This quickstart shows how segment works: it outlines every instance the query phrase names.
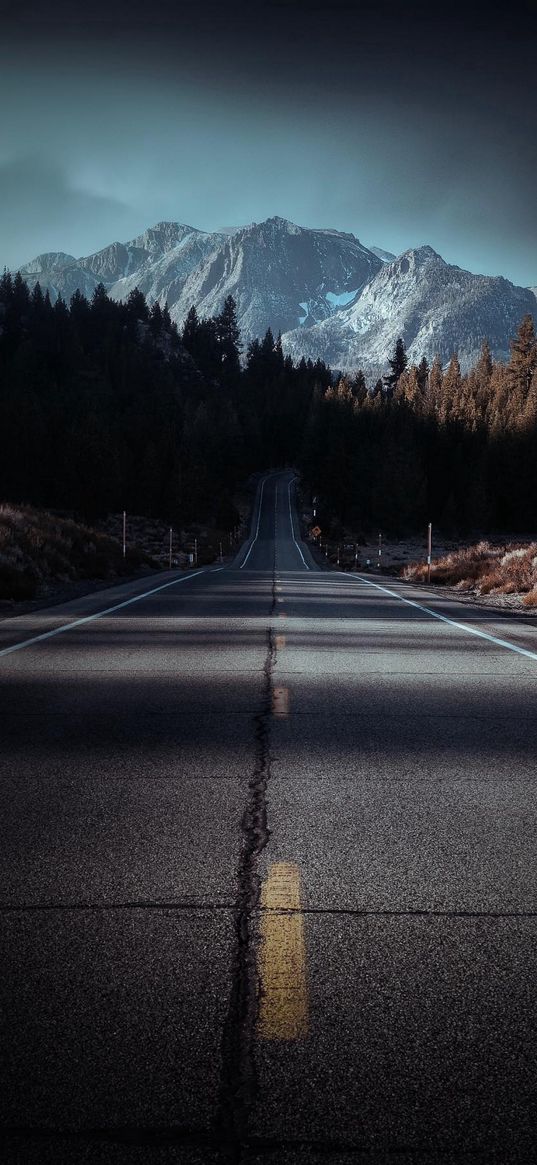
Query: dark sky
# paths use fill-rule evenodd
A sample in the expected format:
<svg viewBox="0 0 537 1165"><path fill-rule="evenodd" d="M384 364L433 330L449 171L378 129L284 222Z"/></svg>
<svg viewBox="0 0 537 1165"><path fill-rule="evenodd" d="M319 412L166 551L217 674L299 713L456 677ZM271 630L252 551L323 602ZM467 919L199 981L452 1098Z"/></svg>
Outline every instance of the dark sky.
<svg viewBox="0 0 537 1165"><path fill-rule="evenodd" d="M537 285L537 99L536 94L537 0L502 5L502 14L478 0L439 7L433 4L331 0L300 7L292 0L237 3L99 0L84 12L70 0L28 0L22 4L0 2L0 265L16 266L42 250L60 249L81 255L117 239L127 239L160 219L174 219L207 229L258 221L275 213L306 226L324 226L353 231L361 240L396 252L428 242L448 260L487 274L503 273L517 283Z"/></svg>

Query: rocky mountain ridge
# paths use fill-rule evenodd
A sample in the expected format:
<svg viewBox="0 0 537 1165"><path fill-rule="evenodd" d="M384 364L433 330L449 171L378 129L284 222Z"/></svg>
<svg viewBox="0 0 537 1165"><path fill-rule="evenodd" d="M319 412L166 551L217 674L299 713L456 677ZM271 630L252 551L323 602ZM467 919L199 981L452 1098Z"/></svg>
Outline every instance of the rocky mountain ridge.
<svg viewBox="0 0 537 1165"><path fill-rule="evenodd" d="M390 263L386 263L367 285L353 304L307 330L296 329L284 337L284 347L292 356L320 357L335 367L345 370L361 367L381 376L386 366L386 355L393 347L394 337L403 336L410 361L418 362L424 355L431 362L437 354L444 365L456 352L464 370L477 360L484 338L488 339L494 356L498 359L509 358L509 345L525 313L537 315L535 299L529 289L518 288L502 277L479 276L447 263L429 245L407 251Z"/></svg>
<svg viewBox="0 0 537 1165"><path fill-rule="evenodd" d="M389 252L365 246L352 234L332 229L306 229L277 216L258 223L208 232L177 222L161 222L127 243L116 242L94 254L80 259L60 251L39 256L20 270L25 279L69 300L77 288L89 297L101 281L113 299L122 300L137 286L150 301L168 302L172 317L180 326L193 303L202 317L218 314L227 295L235 297L239 324L245 344L271 327L275 334L281 330L284 349L296 357L323 358L341 370L361 367L371 375L383 372L397 336L402 335L412 360L439 355L445 363L456 350L464 368L473 361L486 337L496 358L504 358L523 314L537 312L535 289L518 288L502 277L478 276L447 263L429 246L414 248L396 258Z"/></svg>

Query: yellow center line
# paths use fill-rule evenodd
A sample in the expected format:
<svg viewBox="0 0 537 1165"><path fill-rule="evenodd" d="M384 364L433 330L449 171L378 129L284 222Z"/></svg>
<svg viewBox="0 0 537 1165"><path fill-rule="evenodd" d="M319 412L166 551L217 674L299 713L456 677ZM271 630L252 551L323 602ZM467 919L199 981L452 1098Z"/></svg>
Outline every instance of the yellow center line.
<svg viewBox="0 0 537 1165"><path fill-rule="evenodd" d="M268 875L261 892L261 939L258 958L258 966L261 988L258 1033L261 1038L276 1040L292 1040L303 1039L308 1035L309 1003L306 976L306 954L303 916L301 909L300 874L297 864L286 862L270 864Z"/></svg>
<svg viewBox="0 0 537 1165"><path fill-rule="evenodd" d="M273 689L272 700L272 711L275 716L287 717L289 714L289 689L285 687L276 687Z"/></svg>

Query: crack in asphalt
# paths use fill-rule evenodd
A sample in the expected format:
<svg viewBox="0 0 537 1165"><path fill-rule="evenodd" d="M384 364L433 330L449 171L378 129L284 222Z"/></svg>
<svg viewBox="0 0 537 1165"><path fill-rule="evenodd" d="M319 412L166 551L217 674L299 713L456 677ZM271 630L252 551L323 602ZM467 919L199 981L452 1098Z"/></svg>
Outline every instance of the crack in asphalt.
<svg viewBox="0 0 537 1165"><path fill-rule="evenodd" d="M257 966L255 915L260 899L261 882L258 872L258 860L269 841L266 794L271 769L270 738L273 691L273 672L276 656L276 646L272 623L276 606L276 542L275 538L269 622L266 632L266 652L263 667L263 693L261 709L253 718L255 737L255 764L249 783L249 795L241 823L242 844L238 872L238 889L235 907L235 948L232 967L232 988L222 1042L222 1069L219 1108L215 1124L220 1160L238 1165L248 1144L247 1122L257 1085L254 1057L254 1044L259 1004L260 987Z"/></svg>

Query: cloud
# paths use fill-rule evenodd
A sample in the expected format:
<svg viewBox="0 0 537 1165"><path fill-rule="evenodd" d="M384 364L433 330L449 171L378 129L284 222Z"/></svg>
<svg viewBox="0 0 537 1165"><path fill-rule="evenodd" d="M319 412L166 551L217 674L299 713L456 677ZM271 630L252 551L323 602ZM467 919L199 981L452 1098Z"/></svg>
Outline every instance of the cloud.
<svg viewBox="0 0 537 1165"><path fill-rule="evenodd" d="M11 157L0 163L0 268L4 266L16 268L40 252L48 250L62 250L79 255L99 248L116 238L124 239L139 228L139 218L130 207L117 199L77 188L59 164L39 156L27 156Z"/></svg>

